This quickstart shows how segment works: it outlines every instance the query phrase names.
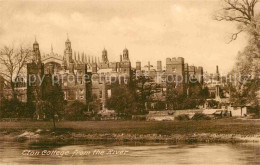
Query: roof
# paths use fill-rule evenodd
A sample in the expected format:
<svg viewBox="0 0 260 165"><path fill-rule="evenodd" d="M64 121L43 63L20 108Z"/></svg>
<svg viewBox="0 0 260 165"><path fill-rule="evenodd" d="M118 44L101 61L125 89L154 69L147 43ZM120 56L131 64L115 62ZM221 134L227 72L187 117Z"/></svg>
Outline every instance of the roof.
<svg viewBox="0 0 260 165"><path fill-rule="evenodd" d="M101 69L96 72L98 73L111 73L112 71L112 69L110 68L106 69Z"/></svg>

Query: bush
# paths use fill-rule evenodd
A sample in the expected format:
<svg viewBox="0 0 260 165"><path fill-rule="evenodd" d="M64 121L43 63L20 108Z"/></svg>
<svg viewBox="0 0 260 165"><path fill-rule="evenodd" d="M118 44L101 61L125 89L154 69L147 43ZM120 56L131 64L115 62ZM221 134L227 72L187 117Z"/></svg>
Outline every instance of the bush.
<svg viewBox="0 0 260 165"><path fill-rule="evenodd" d="M185 120L189 120L189 118L190 120L189 115L185 114L181 114L181 115L176 116L176 120L182 121Z"/></svg>
<svg viewBox="0 0 260 165"><path fill-rule="evenodd" d="M12 99L10 100L6 99L2 99L1 101L0 108L0 118L20 118L29 117L33 116L28 112L30 112L27 107L26 104L16 99Z"/></svg>
<svg viewBox="0 0 260 165"><path fill-rule="evenodd" d="M86 120L87 118L87 117L84 112L86 112L86 105L84 103L77 101L72 101L74 102L69 102L65 107L64 113L63 116L65 120L74 121Z"/></svg>
<svg viewBox="0 0 260 165"><path fill-rule="evenodd" d="M209 120L212 119L208 116L202 113L195 113L193 117L192 116L192 120Z"/></svg>

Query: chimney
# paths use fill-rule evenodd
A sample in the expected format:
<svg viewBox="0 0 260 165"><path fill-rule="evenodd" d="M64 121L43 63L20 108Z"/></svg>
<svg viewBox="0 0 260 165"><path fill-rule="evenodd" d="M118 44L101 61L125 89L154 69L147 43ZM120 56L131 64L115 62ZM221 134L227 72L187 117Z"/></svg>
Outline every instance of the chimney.
<svg viewBox="0 0 260 165"><path fill-rule="evenodd" d="M216 80L219 81L220 81L220 77L218 65L216 67Z"/></svg>
<svg viewBox="0 0 260 165"><path fill-rule="evenodd" d="M157 71L162 71L162 62L161 61L157 61Z"/></svg>

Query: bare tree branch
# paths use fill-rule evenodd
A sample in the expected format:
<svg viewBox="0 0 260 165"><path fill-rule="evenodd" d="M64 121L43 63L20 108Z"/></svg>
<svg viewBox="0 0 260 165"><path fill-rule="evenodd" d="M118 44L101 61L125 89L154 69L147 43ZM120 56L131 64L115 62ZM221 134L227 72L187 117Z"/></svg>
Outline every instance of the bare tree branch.
<svg viewBox="0 0 260 165"><path fill-rule="evenodd" d="M223 21L236 22L244 26L244 27L253 26L251 25L255 24L255 7L259 0L223 0L224 4L224 5L221 10L217 11L218 12L214 15L214 19L218 21ZM244 28L243 30L239 30L238 32L232 34L231 39L228 43L229 43L237 39L237 36L242 32L246 30Z"/></svg>
<svg viewBox="0 0 260 165"><path fill-rule="evenodd" d="M244 29L242 29L237 32L232 34L231 37L230 42L229 40L228 44L237 39L238 35L244 31Z"/></svg>
<svg viewBox="0 0 260 165"><path fill-rule="evenodd" d="M30 59L32 54L30 49L28 48L23 48L21 45L19 49L14 49L13 47L9 47L5 46L4 47L0 49L0 65L1 63L0 72L0 76L1 76L8 82L8 86L10 86L12 90L13 94L13 97L16 98L16 92L15 88L16 82L20 75L23 70Z"/></svg>

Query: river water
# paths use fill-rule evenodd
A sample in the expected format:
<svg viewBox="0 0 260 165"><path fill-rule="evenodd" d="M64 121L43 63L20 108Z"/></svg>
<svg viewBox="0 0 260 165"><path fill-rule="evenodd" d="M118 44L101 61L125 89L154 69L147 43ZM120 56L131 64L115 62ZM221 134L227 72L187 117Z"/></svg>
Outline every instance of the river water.
<svg viewBox="0 0 260 165"><path fill-rule="evenodd" d="M260 143L250 143L228 144L169 144L155 143L151 144L137 143L122 144L112 143L114 144L108 143L104 144L96 143L61 145L62 146L51 147L34 144L27 142L22 142L24 143L2 141L0 144L0 164L63 164L61 165L68 164L232 164L236 165L241 164L260 164Z"/></svg>

